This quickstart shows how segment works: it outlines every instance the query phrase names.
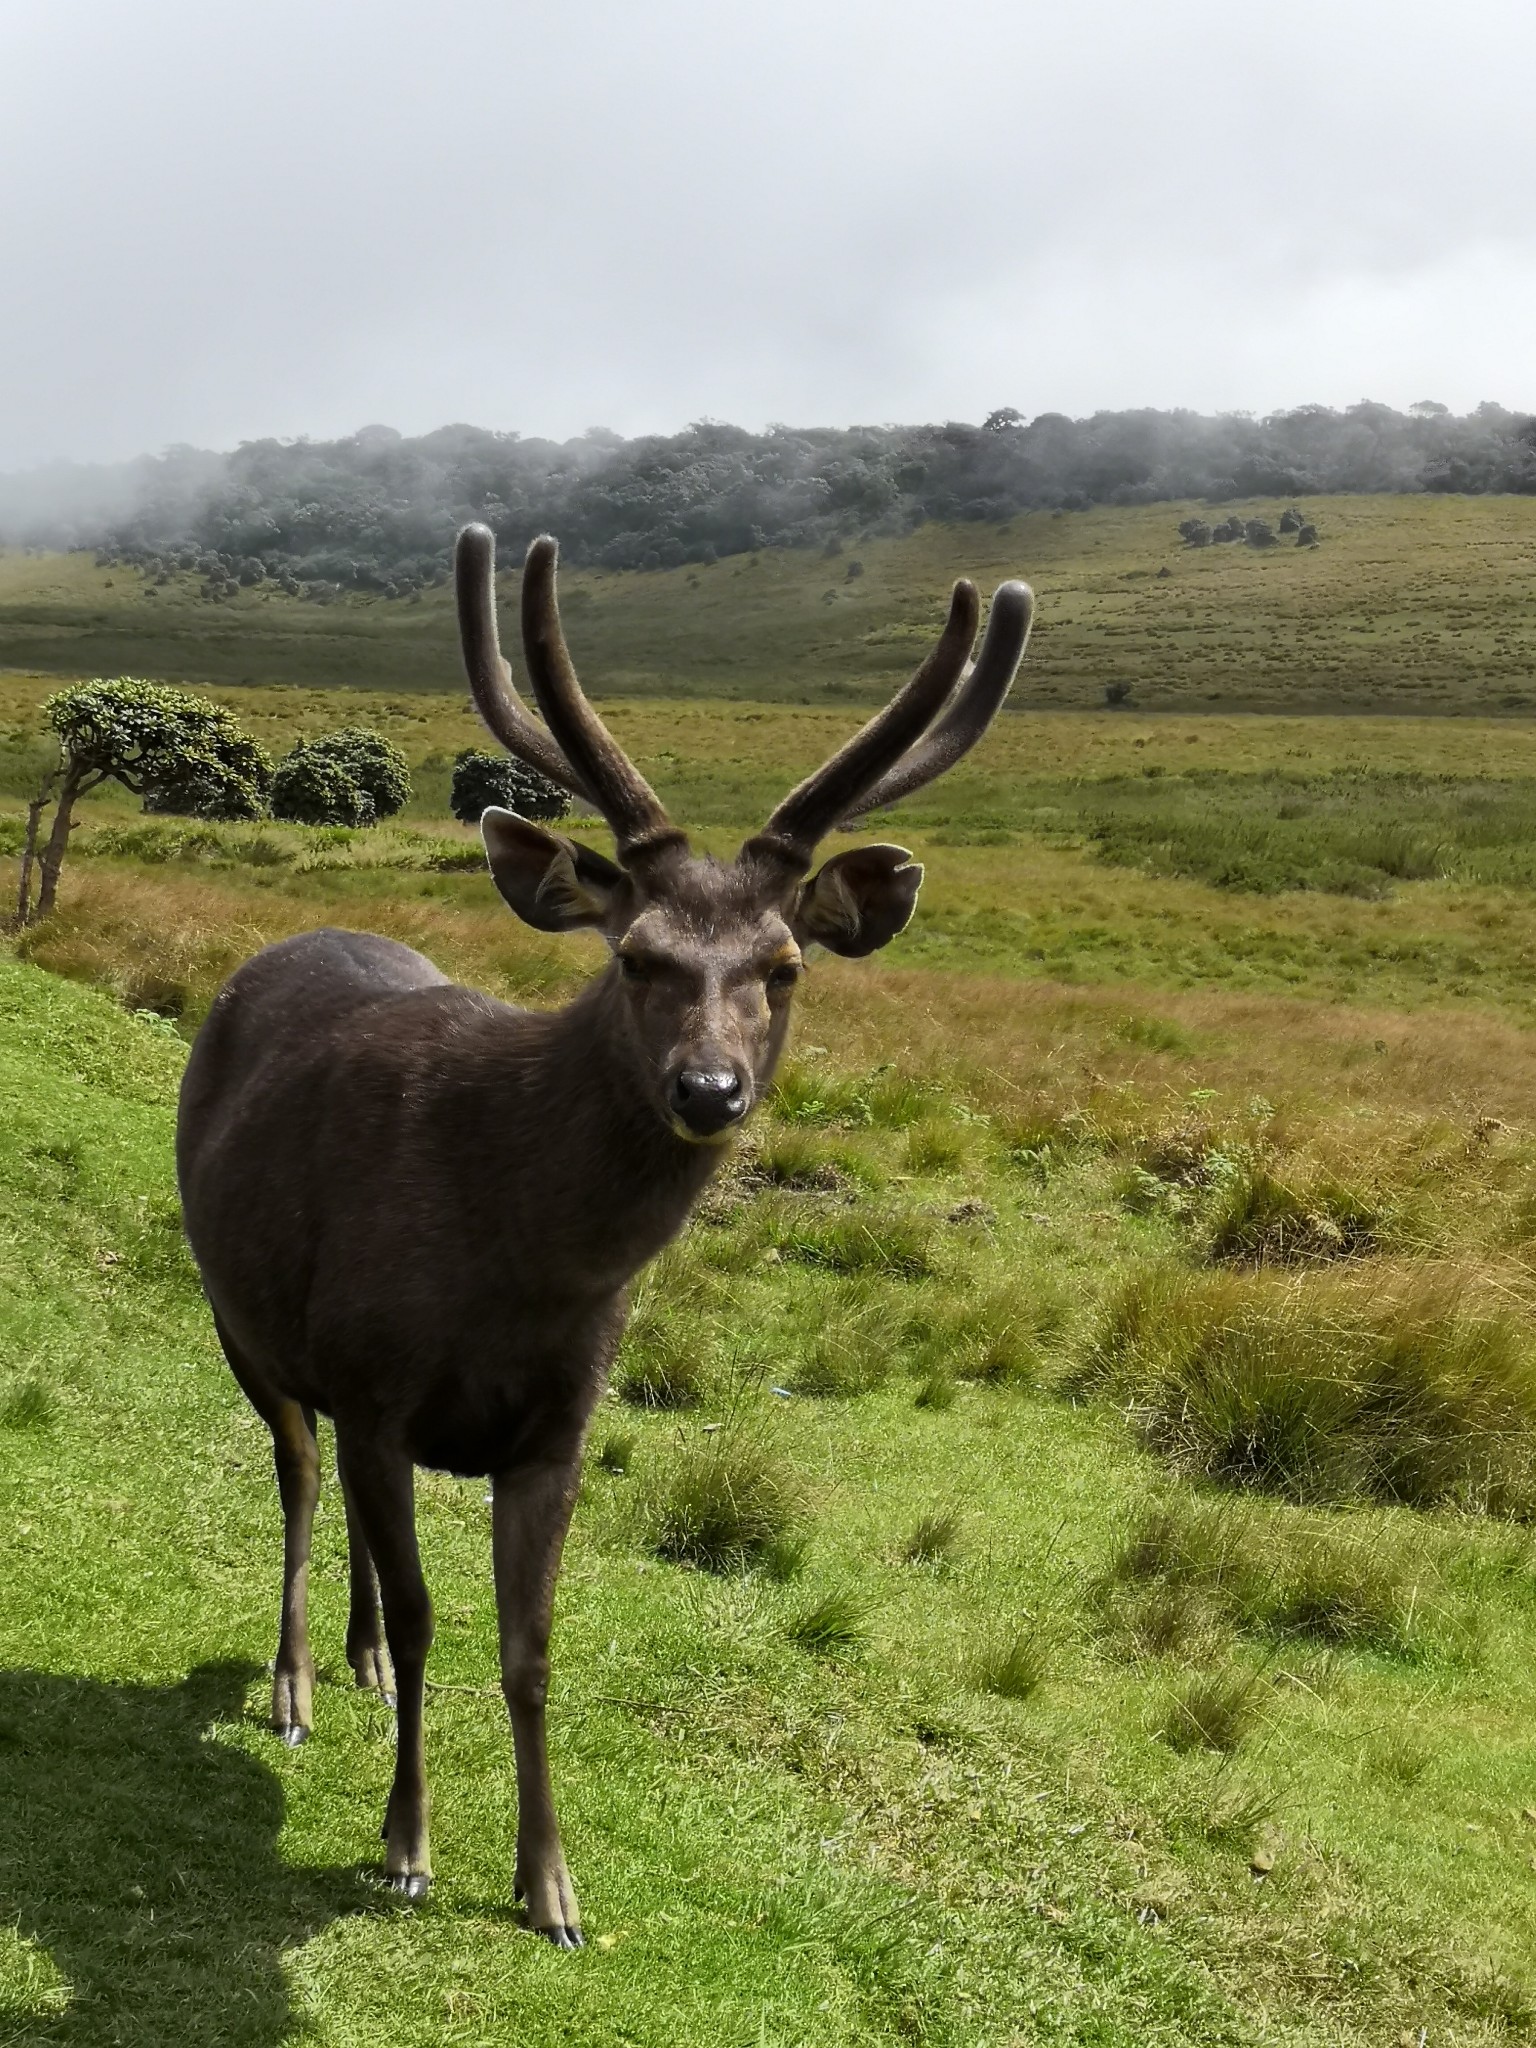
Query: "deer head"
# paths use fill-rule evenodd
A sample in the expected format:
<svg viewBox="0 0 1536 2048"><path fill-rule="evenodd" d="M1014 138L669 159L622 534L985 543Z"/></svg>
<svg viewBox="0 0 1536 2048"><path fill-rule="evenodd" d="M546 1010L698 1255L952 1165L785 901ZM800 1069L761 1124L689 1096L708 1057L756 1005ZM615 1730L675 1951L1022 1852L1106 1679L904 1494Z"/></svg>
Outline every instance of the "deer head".
<svg viewBox="0 0 1536 2048"><path fill-rule="evenodd" d="M476 705L490 730L508 751L599 811L615 834L615 859L496 807L484 812L481 828L495 885L519 918L546 933L589 927L602 933L614 956L604 980L639 1084L679 1139L720 1143L747 1114L771 1077L787 1032L791 999L811 943L846 956L864 956L889 942L911 919L924 870L903 847L875 843L837 853L812 874L817 846L829 833L932 782L977 743L1007 695L1028 640L1034 600L1026 584L1012 580L998 587L979 658L966 670L978 623L979 599L970 581L955 583L947 622L934 650L893 700L784 800L729 864L693 854L649 785L610 735L580 687L561 629L556 598L556 542L541 536L527 550L520 617L526 666L542 725L521 702L497 642L493 535L472 524L458 535L456 581L463 652Z"/></svg>

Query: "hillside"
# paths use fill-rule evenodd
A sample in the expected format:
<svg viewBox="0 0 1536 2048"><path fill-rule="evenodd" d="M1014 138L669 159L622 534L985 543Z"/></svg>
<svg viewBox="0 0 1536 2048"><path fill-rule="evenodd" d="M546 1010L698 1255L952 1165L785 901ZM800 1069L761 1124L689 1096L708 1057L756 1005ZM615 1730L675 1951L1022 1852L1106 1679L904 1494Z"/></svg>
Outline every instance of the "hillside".
<svg viewBox="0 0 1536 2048"><path fill-rule="evenodd" d="M950 580L967 573L988 589L1004 576L1025 575L1040 596L1039 624L1015 699L1020 706L1057 709L1103 705L1106 685L1127 685L1134 705L1145 710L1521 714L1536 707L1536 497L1370 496L1320 501L1318 548L1184 547L1176 531L1190 504L1023 515L1002 524L928 525L900 539L873 540L832 559L808 550L770 550L705 565L642 573L571 569L562 580L568 631L588 688L600 696L702 696L809 704L878 697L911 666L937 626ZM462 692L449 592L430 588L408 604L352 593L318 605L264 584L212 602L193 572L161 582L78 555L0 555L0 666L52 675L130 672L186 682ZM1283 501L1255 500L1228 509L1276 522Z"/></svg>

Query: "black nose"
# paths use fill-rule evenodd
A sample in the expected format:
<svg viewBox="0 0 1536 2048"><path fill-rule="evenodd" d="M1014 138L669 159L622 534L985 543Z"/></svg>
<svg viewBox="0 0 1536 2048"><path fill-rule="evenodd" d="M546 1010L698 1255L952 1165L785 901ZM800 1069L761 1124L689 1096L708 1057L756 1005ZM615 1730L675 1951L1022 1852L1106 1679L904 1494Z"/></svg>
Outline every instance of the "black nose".
<svg viewBox="0 0 1536 2048"><path fill-rule="evenodd" d="M684 1067L676 1076L670 1090L670 1107L690 1132L700 1136L713 1136L727 1129L745 1115L748 1106L745 1092L737 1075L731 1069L697 1069Z"/></svg>

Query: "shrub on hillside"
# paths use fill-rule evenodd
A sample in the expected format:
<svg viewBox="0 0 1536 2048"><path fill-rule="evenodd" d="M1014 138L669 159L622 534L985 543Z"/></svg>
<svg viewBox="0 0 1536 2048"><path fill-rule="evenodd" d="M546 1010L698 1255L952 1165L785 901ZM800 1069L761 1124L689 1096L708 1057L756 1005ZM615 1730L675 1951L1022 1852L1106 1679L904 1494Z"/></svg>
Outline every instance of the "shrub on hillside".
<svg viewBox="0 0 1536 2048"><path fill-rule="evenodd" d="M455 817L465 823L476 824L487 807L501 806L532 822L559 819L570 810L570 798L562 788L535 769L511 757L467 748L454 759L449 805Z"/></svg>
<svg viewBox="0 0 1536 2048"><path fill-rule="evenodd" d="M279 819L312 825L367 826L396 814L411 797L409 768L399 748L378 734L354 727L300 743L280 762L272 784L272 810Z"/></svg>

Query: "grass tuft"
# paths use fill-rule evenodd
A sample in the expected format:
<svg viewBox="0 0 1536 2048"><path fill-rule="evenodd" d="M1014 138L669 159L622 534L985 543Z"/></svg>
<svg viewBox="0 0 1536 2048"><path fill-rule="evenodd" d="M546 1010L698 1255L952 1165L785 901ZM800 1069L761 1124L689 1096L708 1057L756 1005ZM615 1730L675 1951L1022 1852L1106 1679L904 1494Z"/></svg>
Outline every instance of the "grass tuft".
<svg viewBox="0 0 1536 2048"><path fill-rule="evenodd" d="M632 1470L636 1445L635 1435L627 1433L610 1433L604 1440L595 1460L599 1468L615 1476L628 1476Z"/></svg>
<svg viewBox="0 0 1536 2048"><path fill-rule="evenodd" d="M910 1564L937 1565L952 1563L959 1549L963 1526L962 1516L957 1508L950 1508L926 1514L920 1518L901 1551L903 1561Z"/></svg>
<svg viewBox="0 0 1536 2048"><path fill-rule="evenodd" d="M676 1459L650 1501L651 1541L655 1554L667 1561L723 1573L761 1565L776 1577L792 1576L803 1556L796 1543L797 1495L789 1469L759 1441L725 1430L701 1445L688 1446Z"/></svg>
<svg viewBox="0 0 1536 2048"><path fill-rule="evenodd" d="M847 1588L829 1592L790 1620L785 1633L797 1646L811 1653L824 1655L850 1652L862 1646L868 1634L869 1602L862 1596Z"/></svg>
<svg viewBox="0 0 1536 2048"><path fill-rule="evenodd" d="M1314 1502L1377 1500L1522 1516L1536 1511L1536 1358L1525 1330L1508 1313L1479 1314L1458 1284L1430 1274L1392 1292L1345 1274L1197 1276L1169 1266L1138 1272L1122 1287L1071 1384L1078 1391L1109 1391L1132 1411L1147 1440L1183 1473Z"/></svg>
<svg viewBox="0 0 1536 2048"><path fill-rule="evenodd" d="M23 1381L7 1390L0 1398L0 1429L19 1433L44 1432L51 1428L56 1418L58 1405L55 1397L42 1381L34 1377Z"/></svg>
<svg viewBox="0 0 1536 2048"><path fill-rule="evenodd" d="M1183 1754L1200 1748L1228 1755L1239 1749L1258 1719L1262 1695L1262 1683L1251 1672L1233 1669L1197 1674L1171 1689L1154 1726L1155 1735Z"/></svg>
<svg viewBox="0 0 1536 2048"><path fill-rule="evenodd" d="M1054 1643L1037 1622L1032 1624L994 1643L980 1655L974 1668L974 1680L979 1689L1013 1700L1026 1700L1038 1691L1048 1673Z"/></svg>

